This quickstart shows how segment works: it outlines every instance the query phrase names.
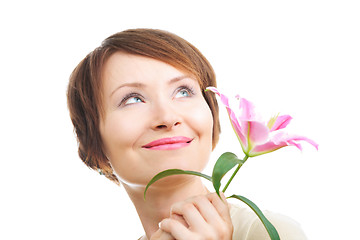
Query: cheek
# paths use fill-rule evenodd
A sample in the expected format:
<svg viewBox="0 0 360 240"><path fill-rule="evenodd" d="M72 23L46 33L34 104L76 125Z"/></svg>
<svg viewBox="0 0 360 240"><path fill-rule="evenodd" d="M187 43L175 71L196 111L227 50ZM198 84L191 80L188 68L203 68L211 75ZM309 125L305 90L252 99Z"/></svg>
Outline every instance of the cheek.
<svg viewBox="0 0 360 240"><path fill-rule="evenodd" d="M125 182L133 177L132 173L137 171L139 162L138 163L136 155L134 152L135 145L141 134L144 127L141 122L128 116L124 118L124 115L119 116L115 114L111 116L107 117L106 121L105 121L101 130L101 134L104 145L104 149L107 156L120 181Z"/></svg>
<svg viewBox="0 0 360 240"><path fill-rule="evenodd" d="M196 170L200 171L204 170L210 158L211 153L213 148L212 140L213 124L213 119L211 111L206 103L200 108L199 106L198 111L194 112L194 117L193 122L197 124L193 126L196 128L199 139L200 144L195 154L197 161L197 166L195 166Z"/></svg>
<svg viewBox="0 0 360 240"><path fill-rule="evenodd" d="M198 137L199 142L199 146L197 148L195 152L196 159L198 159L198 170L202 170L204 168L208 161L213 148L212 140L213 126L213 119L211 111L205 100L193 106L193 110L188 112L188 116L190 117L188 122L191 127Z"/></svg>
<svg viewBox="0 0 360 240"><path fill-rule="evenodd" d="M211 111L208 105L205 102L193 109L197 109L191 114L192 116L192 121L195 125L196 124L195 128L198 129L199 133L200 134L204 137L212 139L213 123L213 119Z"/></svg>
<svg viewBox="0 0 360 240"><path fill-rule="evenodd" d="M122 154L125 149L133 146L140 132L141 126L138 126L137 121L132 121L128 118L123 116L119 116L116 114L112 114L114 115L108 117L102 126L101 133L102 139L104 143L105 151L110 160L115 159L117 155Z"/></svg>

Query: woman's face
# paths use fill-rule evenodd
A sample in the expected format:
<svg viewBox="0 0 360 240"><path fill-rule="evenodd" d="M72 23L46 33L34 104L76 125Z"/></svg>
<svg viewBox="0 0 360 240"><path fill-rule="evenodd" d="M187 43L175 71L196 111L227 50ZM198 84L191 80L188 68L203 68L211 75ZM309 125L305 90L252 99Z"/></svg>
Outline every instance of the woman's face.
<svg viewBox="0 0 360 240"><path fill-rule="evenodd" d="M198 82L191 76L163 62L145 57L118 52L110 57L104 66L103 79L103 94L105 115L100 124L100 130L105 152L120 181L127 184L145 185L157 172L172 168L200 171L205 167L212 149L212 137L213 121L211 111L202 95Z"/></svg>

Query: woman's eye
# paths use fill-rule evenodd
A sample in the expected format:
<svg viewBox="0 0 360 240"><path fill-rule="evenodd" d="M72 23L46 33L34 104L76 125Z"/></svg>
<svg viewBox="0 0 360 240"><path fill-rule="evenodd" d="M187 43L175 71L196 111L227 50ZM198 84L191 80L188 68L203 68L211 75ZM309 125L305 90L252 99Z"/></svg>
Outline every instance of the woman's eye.
<svg viewBox="0 0 360 240"><path fill-rule="evenodd" d="M189 88L185 87L182 87L176 94L175 98L178 98L189 97L193 95L193 91Z"/></svg>
<svg viewBox="0 0 360 240"><path fill-rule="evenodd" d="M124 104L126 105L135 103L142 102L142 99L138 97L130 97L130 98L126 100Z"/></svg>
<svg viewBox="0 0 360 240"><path fill-rule="evenodd" d="M139 94L135 94L133 93L131 94L130 94L124 97L121 101L119 105L119 106L123 106L137 103L143 102L145 101L141 98L142 97L137 95Z"/></svg>

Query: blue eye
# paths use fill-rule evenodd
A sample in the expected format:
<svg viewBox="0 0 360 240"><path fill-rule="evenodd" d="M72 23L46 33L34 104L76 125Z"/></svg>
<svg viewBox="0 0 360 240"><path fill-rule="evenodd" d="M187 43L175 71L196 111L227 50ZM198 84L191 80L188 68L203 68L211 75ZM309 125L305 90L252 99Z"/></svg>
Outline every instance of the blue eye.
<svg viewBox="0 0 360 240"><path fill-rule="evenodd" d="M131 97L127 99L124 104L126 105L135 103L142 102L142 99L138 97Z"/></svg>
<svg viewBox="0 0 360 240"><path fill-rule="evenodd" d="M131 93L127 95L121 100L121 101L119 105L119 106L123 106L137 103L144 102L144 101L141 96L138 95L140 94L135 93Z"/></svg>
<svg viewBox="0 0 360 240"><path fill-rule="evenodd" d="M180 98L189 97L193 95L194 95L194 93L192 89L188 87L184 86L182 86L182 88L181 86L176 94L175 98Z"/></svg>
<svg viewBox="0 0 360 240"><path fill-rule="evenodd" d="M183 89L184 90L179 91L176 95L176 97L186 97L190 96L189 92L188 91Z"/></svg>

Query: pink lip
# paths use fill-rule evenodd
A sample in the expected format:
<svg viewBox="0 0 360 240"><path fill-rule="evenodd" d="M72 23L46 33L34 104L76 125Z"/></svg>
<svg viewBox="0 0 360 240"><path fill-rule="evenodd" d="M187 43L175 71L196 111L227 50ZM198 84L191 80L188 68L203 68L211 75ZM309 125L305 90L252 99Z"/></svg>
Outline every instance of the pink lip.
<svg viewBox="0 0 360 240"><path fill-rule="evenodd" d="M151 142L141 147L148 149L155 150L172 150L177 149L188 146L190 144L193 139L181 136L176 136L178 137L165 138L159 139Z"/></svg>

